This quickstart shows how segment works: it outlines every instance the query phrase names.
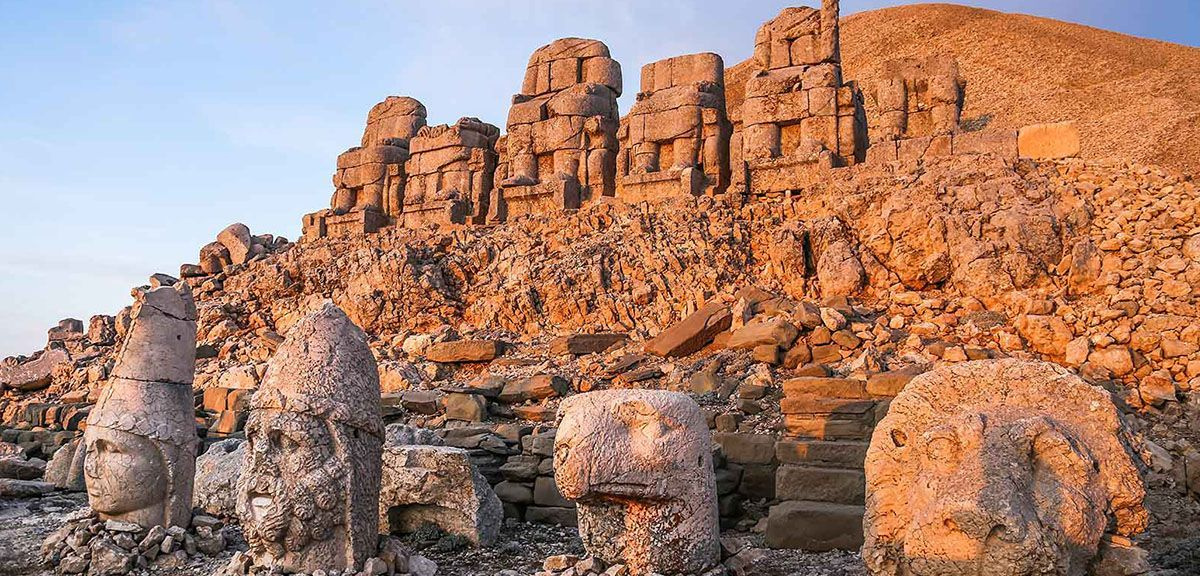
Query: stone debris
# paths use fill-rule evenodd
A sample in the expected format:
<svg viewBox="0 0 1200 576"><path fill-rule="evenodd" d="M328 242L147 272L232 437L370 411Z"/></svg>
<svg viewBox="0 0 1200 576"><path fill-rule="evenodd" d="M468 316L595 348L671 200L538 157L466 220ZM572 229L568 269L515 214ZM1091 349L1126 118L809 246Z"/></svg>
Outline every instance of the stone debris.
<svg viewBox="0 0 1200 576"><path fill-rule="evenodd" d="M503 516L501 502L471 461L467 450L451 446L409 445L386 445L383 452L383 470L379 509L379 528L386 534L411 534L429 523L448 533L462 536L477 546L490 546L496 541Z"/></svg>
<svg viewBox="0 0 1200 576"><path fill-rule="evenodd" d="M106 521L84 508L84 514L78 514L46 538L40 549L44 565L57 568L58 574L83 574L109 576L121 576L149 569L172 571L179 569L200 555L211 557L219 556L227 547L227 537L223 523L212 517L199 515L169 527L157 525L148 529L137 524L110 520Z"/></svg>

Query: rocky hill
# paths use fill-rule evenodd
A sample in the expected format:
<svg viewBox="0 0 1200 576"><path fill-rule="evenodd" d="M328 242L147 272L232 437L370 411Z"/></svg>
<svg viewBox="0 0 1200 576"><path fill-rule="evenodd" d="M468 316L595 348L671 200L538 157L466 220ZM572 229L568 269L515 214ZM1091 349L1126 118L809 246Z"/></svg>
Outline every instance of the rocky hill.
<svg viewBox="0 0 1200 576"><path fill-rule="evenodd" d="M921 4L858 13L843 19L842 54L847 79L871 80L888 59L945 54L954 55L968 84L963 116L993 127L1015 128L1032 123L1074 120L1080 125L1085 158L1119 158L1167 167L1191 174L1200 173L1200 48L1140 38L1063 21L947 4Z"/></svg>

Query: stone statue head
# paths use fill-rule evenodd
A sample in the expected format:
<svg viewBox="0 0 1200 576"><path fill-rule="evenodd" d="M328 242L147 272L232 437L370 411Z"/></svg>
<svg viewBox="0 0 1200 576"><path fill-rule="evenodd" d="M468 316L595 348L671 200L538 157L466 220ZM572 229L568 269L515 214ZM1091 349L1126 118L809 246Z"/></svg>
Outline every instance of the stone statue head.
<svg viewBox="0 0 1200 576"><path fill-rule="evenodd" d="M311 572L318 569L343 571L361 567L363 562L376 552L383 430L379 407L379 383L376 365L363 333L338 307L328 303L293 326L269 363L263 382L251 401L251 411L246 427L247 447L238 483L237 508L256 565L273 567L288 572Z"/></svg>
<svg viewBox="0 0 1200 576"><path fill-rule="evenodd" d="M653 390L608 390L577 395L564 400L559 409L555 448L555 480L561 494L578 505L580 534L588 551L604 561L625 563L632 574L657 573L701 573L719 560L718 522L711 438L699 406L685 394Z"/></svg>
<svg viewBox="0 0 1200 576"><path fill-rule="evenodd" d="M1096 556L1106 531L1128 536L1144 529L1148 516L1142 505L1144 487L1128 446L1128 435L1109 396L1056 365L1037 362L1000 360L965 363L938 369L915 378L895 400L873 434L866 462L867 495L863 559L873 574L938 575L1007 575L1042 574L1083 575Z"/></svg>
<svg viewBox="0 0 1200 576"><path fill-rule="evenodd" d="M89 416L85 436L84 476L90 504L103 518L131 522L148 528L154 526L188 526L191 516L191 498L198 439L194 428L192 383L195 359L196 311L189 287L181 282L172 287L164 286L152 290L136 289L131 325L109 382Z"/></svg>

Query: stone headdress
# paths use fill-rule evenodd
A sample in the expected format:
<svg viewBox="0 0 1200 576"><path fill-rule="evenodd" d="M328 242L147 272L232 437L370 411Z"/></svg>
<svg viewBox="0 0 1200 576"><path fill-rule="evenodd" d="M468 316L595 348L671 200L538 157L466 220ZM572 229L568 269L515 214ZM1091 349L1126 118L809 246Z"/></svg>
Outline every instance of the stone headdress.
<svg viewBox="0 0 1200 576"><path fill-rule="evenodd" d="M195 366L196 310L190 288L184 283L152 289L138 288L132 292L135 298L130 329L120 349L110 380L88 418L88 428L102 428L124 432L148 439L157 447L164 464L168 483L162 523L168 526L186 526L190 521L192 487L194 478L194 462L198 441L194 416L194 398L192 390Z"/></svg>

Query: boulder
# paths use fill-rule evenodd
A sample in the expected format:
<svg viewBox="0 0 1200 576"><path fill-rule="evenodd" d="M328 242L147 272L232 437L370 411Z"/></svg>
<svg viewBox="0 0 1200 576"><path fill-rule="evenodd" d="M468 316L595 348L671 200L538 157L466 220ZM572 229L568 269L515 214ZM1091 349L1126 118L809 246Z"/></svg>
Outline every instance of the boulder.
<svg viewBox="0 0 1200 576"><path fill-rule="evenodd" d="M220 232L217 237L217 241L228 250L232 264L243 264L248 261L251 255L253 242L249 229L246 225L239 223L234 223Z"/></svg>
<svg viewBox="0 0 1200 576"><path fill-rule="evenodd" d="M645 350L650 353L665 357L677 357L689 355L700 350L714 339L716 335L729 329L732 324L733 317L729 307L722 303L714 302L706 305L686 318L663 331L645 345Z"/></svg>
<svg viewBox="0 0 1200 576"><path fill-rule="evenodd" d="M196 471L193 495L193 507L213 516L229 518L236 516L236 503L235 498L237 482L243 466L242 462L245 451L245 440L232 438L213 443L196 461Z"/></svg>
<svg viewBox="0 0 1200 576"><path fill-rule="evenodd" d="M76 438L56 451L46 467L44 481L54 484L59 490L82 491L86 490L83 467L86 451L80 438Z"/></svg>
<svg viewBox="0 0 1200 576"><path fill-rule="evenodd" d="M70 356L65 349L57 347L51 347L14 366L0 365L0 389L5 387L24 392L36 391L49 386L53 379L53 372L59 366L70 362Z"/></svg>
<svg viewBox="0 0 1200 576"><path fill-rule="evenodd" d="M388 444L383 451L383 471L379 505L380 528L391 534L405 534L413 532L426 523L433 523L446 532L465 537L477 546L488 546L496 541L503 517L502 505L495 493L471 461L467 450L444 446Z"/></svg>
<svg viewBox="0 0 1200 576"><path fill-rule="evenodd" d="M456 341L442 342L431 344L425 352L426 359L435 362L448 363L488 362L499 356L502 350L501 343L493 340L458 340Z"/></svg>

